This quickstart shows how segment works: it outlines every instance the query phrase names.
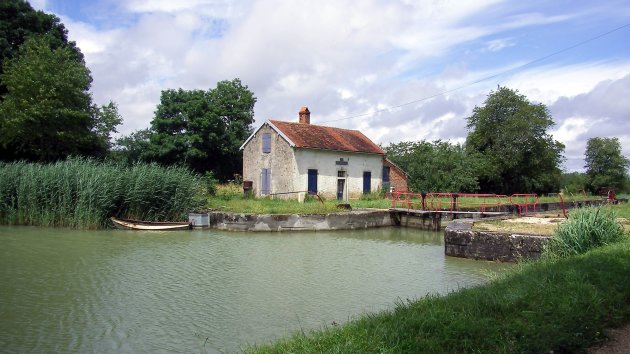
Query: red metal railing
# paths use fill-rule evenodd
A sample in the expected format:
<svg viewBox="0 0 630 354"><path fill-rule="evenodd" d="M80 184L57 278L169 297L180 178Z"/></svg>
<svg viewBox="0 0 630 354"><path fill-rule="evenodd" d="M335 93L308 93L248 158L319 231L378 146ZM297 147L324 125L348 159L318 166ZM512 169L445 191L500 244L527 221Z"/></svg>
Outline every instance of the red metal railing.
<svg viewBox="0 0 630 354"><path fill-rule="evenodd" d="M531 212L535 213L539 202L539 197L535 194L514 194L510 196L493 194L457 193L444 193L440 192L422 193L398 192L391 192L386 195L391 202L391 208L401 208L411 210L436 211L473 211L486 212L493 209L496 211L505 211L510 204L516 207L517 212L519 216L527 215ZM560 201L564 206L562 197Z"/></svg>
<svg viewBox="0 0 630 354"><path fill-rule="evenodd" d="M536 210L536 207L539 201L539 197L535 194L514 194L510 196L510 202L517 207L517 211L519 216L528 215L530 208L535 214ZM515 202L515 198L521 198L517 199Z"/></svg>
<svg viewBox="0 0 630 354"><path fill-rule="evenodd" d="M440 192L422 193L398 192L391 192L386 194L391 203L391 208L400 208L412 210L435 211L476 211L485 212L492 208L496 211L503 211L508 204L506 196L491 194L459 193L444 193Z"/></svg>

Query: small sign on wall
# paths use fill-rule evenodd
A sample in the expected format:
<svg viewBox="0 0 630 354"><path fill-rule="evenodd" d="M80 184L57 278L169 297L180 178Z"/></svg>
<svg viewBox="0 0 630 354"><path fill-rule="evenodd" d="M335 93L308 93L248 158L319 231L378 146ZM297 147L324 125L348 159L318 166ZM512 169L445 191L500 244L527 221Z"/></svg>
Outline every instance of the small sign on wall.
<svg viewBox="0 0 630 354"><path fill-rule="evenodd" d="M337 162L336 160L335 163L337 165L348 165L348 161L343 159L344 158L340 158Z"/></svg>

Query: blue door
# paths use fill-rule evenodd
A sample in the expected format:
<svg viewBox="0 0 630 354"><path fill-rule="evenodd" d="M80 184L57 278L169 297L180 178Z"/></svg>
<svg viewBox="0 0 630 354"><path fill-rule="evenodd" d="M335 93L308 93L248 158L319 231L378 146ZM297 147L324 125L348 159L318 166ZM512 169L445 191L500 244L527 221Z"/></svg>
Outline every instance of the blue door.
<svg viewBox="0 0 630 354"><path fill-rule="evenodd" d="M317 180L318 170L316 169L308 169L308 192L314 194L318 193L317 192Z"/></svg>
<svg viewBox="0 0 630 354"><path fill-rule="evenodd" d="M371 172L369 171L365 171L363 174L363 193L366 194L370 193L371 191Z"/></svg>

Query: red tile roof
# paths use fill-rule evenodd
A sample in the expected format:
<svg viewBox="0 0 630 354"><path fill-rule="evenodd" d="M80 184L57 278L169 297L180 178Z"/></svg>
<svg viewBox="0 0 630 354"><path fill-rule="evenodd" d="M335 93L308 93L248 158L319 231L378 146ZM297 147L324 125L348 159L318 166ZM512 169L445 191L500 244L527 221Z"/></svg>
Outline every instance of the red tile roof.
<svg viewBox="0 0 630 354"><path fill-rule="evenodd" d="M384 155L384 151L377 145L359 131L346 129L321 126L310 124L297 123L275 120L269 120L276 127L299 148L306 148L330 150L356 152L378 154Z"/></svg>

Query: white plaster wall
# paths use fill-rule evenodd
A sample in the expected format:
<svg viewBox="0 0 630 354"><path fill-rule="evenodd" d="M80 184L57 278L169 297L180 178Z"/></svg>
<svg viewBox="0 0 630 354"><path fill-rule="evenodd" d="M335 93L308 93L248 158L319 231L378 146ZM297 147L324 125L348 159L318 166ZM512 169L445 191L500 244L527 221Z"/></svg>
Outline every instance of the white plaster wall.
<svg viewBox="0 0 630 354"><path fill-rule="evenodd" d="M371 190L374 192L380 190L382 178L383 157L381 155L331 151L311 149L295 149L295 156L297 168L297 173L295 174L293 184L296 190L302 190L306 191L308 187L308 169L318 169L318 192L328 198L336 198L338 174L339 169L346 171L346 190L344 194L345 199L349 199L359 198L363 192L363 171L371 171ZM349 163L343 166L337 165L335 162L340 160L342 158Z"/></svg>

